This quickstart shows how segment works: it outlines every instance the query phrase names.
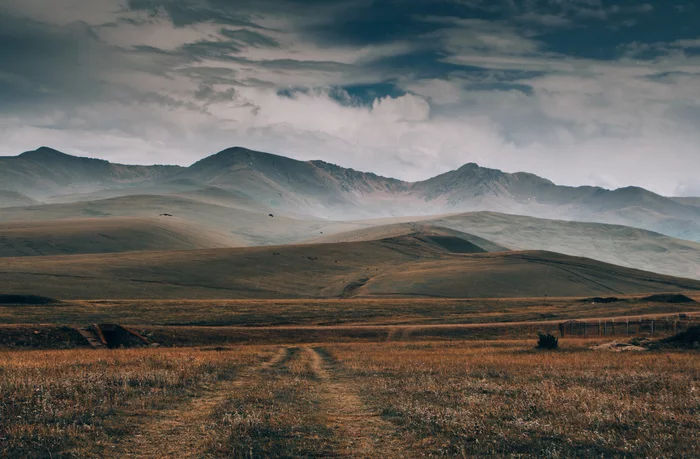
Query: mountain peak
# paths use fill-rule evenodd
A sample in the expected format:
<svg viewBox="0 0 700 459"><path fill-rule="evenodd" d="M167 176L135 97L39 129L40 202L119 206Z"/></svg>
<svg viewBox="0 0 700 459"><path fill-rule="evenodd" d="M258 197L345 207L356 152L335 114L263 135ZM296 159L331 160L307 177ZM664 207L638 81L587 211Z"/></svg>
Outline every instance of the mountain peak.
<svg viewBox="0 0 700 459"><path fill-rule="evenodd" d="M203 163L210 163L211 161L224 160L228 162L235 161L242 159L248 160L253 159L279 160L289 162L300 162L293 159L275 154L257 151L238 146L234 146L223 150L199 161L194 164Z"/></svg>
<svg viewBox="0 0 700 459"><path fill-rule="evenodd" d="M240 146L234 146L225 149L217 153L215 153L215 155L226 154L247 153L258 153L254 151Z"/></svg>
<svg viewBox="0 0 700 459"><path fill-rule="evenodd" d="M481 168L478 164L473 162L469 162L460 167L459 170L468 170L481 169Z"/></svg>
<svg viewBox="0 0 700 459"><path fill-rule="evenodd" d="M67 157L72 156L49 147L41 146L35 150L26 152L21 154L20 156L25 157L41 158L48 157Z"/></svg>

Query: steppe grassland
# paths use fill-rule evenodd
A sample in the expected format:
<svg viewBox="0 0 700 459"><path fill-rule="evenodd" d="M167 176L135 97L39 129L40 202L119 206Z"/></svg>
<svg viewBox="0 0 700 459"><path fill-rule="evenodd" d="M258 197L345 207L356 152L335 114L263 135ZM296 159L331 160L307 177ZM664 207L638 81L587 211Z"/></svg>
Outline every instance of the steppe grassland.
<svg viewBox="0 0 700 459"><path fill-rule="evenodd" d="M402 430L406 443L414 444L427 453L444 456L519 455L541 454L552 457L595 456L672 457L700 457L700 360L696 351L674 351L623 353L591 351L591 341L563 340L563 350L552 352L535 351L531 341L510 342L334 345L326 347L347 370L369 402Z"/></svg>
<svg viewBox="0 0 700 459"><path fill-rule="evenodd" d="M110 445L110 437L129 435L138 425L134 420L145 418L167 405L186 398L219 381L233 378L239 370L254 363L274 351L266 348L242 347L234 353L181 349L87 350L0 352L0 457L100 457Z"/></svg>
<svg viewBox="0 0 700 459"><path fill-rule="evenodd" d="M0 352L0 456L13 457L104 457L114 451L129 457L147 457L179 436L167 433L175 425L194 438L195 450L185 442L177 446L195 457L314 457L326 455L347 456L357 447L363 448L358 457L439 457L505 455L523 456L700 457L700 360L696 351L669 350L619 353L590 350L593 340L563 339L560 351L534 351L534 340L508 341L398 342L272 346L233 346L216 350L195 348L122 350L18 351ZM217 401L204 412L192 418L191 408L204 399ZM165 411L175 416L175 423L162 422ZM142 441L134 441L140 434L149 436Z"/></svg>

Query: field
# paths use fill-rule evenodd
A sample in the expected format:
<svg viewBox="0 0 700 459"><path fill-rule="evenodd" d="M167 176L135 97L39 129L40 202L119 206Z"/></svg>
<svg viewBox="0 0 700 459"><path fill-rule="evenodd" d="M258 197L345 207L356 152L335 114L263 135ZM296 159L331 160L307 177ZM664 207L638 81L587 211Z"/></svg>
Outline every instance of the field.
<svg viewBox="0 0 700 459"><path fill-rule="evenodd" d="M208 348L38 351L9 351L0 353L0 451L4 457L404 457L528 456L534 454L551 457L697 457L700 453L700 391L700 362L695 351L673 350L619 353L591 350L592 341L565 339L559 352L533 350L534 340L502 341L313 344L306 346L245 346Z"/></svg>
<svg viewBox="0 0 700 459"><path fill-rule="evenodd" d="M590 298L524 298L500 299L389 298L385 299L271 300L119 300L69 301L46 305L0 305L0 324L83 324L113 322L138 325L187 326L230 326L253 327L269 326L390 325L468 324L551 320L558 321L581 318L650 315L655 314L661 316L683 312L700 312L700 302L680 303L665 303L645 301L641 296L629 296L612 303L596 303ZM700 301L700 295L688 293L690 297Z"/></svg>

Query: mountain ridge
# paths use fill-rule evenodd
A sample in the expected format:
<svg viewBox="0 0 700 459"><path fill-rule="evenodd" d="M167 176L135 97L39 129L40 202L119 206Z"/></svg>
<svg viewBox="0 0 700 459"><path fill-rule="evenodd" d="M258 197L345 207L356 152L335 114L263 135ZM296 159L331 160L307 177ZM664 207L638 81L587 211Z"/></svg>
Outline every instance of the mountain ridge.
<svg viewBox="0 0 700 459"><path fill-rule="evenodd" d="M188 167L172 166L136 166L113 164L108 161L67 155L46 146L14 157L0 157L0 181L5 189L39 200L47 195L88 194L106 190L115 190L168 183L176 191L179 182L190 191L195 186L218 188L233 194L248 197L262 208L332 220L353 220L384 217L417 216L462 212L491 211L545 218L618 224L654 231L678 238L700 241L700 207L686 204L683 200L667 198L640 187L632 186L611 190L593 186L572 187L557 185L549 180L527 172L509 173L479 166L473 162L423 181L409 182L343 167L320 160L302 161L275 154L260 152L241 147L228 148L198 161Z"/></svg>

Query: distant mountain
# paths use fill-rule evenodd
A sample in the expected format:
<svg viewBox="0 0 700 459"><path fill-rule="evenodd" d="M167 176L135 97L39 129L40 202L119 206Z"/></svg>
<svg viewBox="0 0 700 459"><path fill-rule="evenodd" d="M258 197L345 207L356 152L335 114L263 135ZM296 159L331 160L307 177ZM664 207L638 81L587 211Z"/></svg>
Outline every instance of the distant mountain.
<svg viewBox="0 0 700 459"><path fill-rule="evenodd" d="M38 199L53 195L52 201L82 201L133 194L167 194L192 198L209 196L209 202L237 202L249 210L256 208L294 215L303 215L336 220L353 220L383 217L418 216L479 211L491 211L544 218L617 224L645 229L700 242L700 209L696 201L664 197L639 187L630 187L613 190L587 186L579 187L559 186L548 180L529 173L507 173L469 163L456 170L419 182L411 183L345 168L321 161L299 161L282 156L235 147L220 152L185 168L173 166L125 166L94 159L78 158L43 147L38 150L10 158L0 158L0 182L3 188Z"/></svg>
<svg viewBox="0 0 700 459"><path fill-rule="evenodd" d="M700 207L700 197L673 197L671 199L681 204L689 206Z"/></svg>
<svg viewBox="0 0 700 459"><path fill-rule="evenodd" d="M349 209L353 215L360 214L370 216L376 212L362 210L363 201L357 198L378 193L398 193L407 191L411 186L399 180L381 177L375 174L355 171L320 161L303 162L272 154L257 152L235 146L197 162L178 175L178 177L187 179L226 190L236 190L249 196L266 206L283 208L289 211L299 211L318 216L342 217Z"/></svg>
<svg viewBox="0 0 700 459"><path fill-rule="evenodd" d="M71 156L47 147L42 147L36 150L24 153L15 157L0 157L0 183L3 189L18 192L35 199L41 199L57 194L85 193L107 188L115 188L167 179L179 172L182 168L175 166L135 166L115 164L103 160Z"/></svg>

